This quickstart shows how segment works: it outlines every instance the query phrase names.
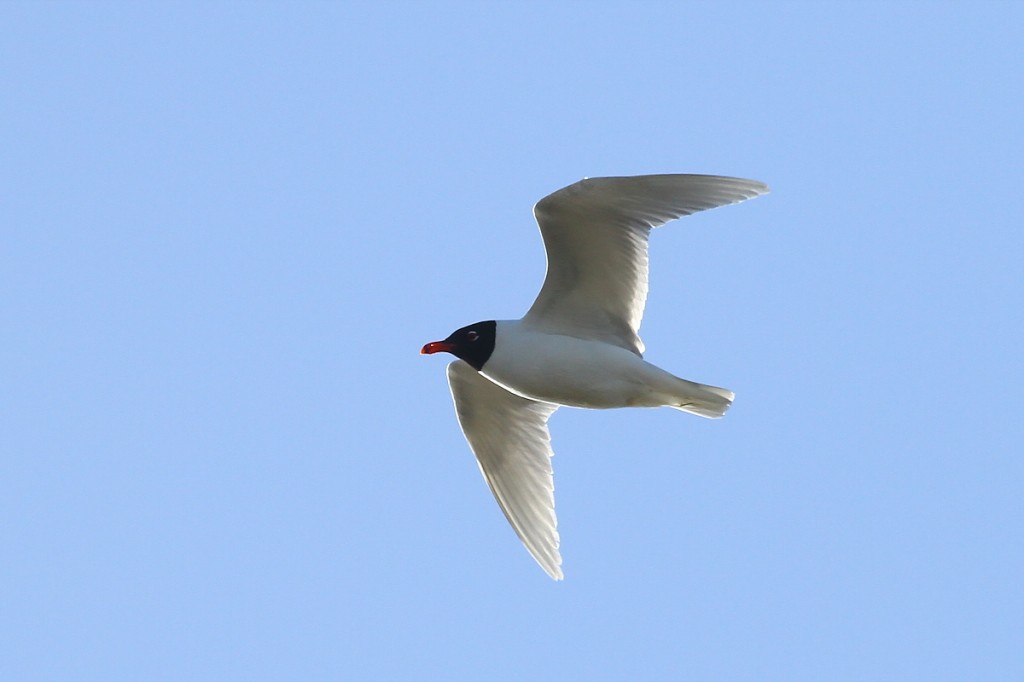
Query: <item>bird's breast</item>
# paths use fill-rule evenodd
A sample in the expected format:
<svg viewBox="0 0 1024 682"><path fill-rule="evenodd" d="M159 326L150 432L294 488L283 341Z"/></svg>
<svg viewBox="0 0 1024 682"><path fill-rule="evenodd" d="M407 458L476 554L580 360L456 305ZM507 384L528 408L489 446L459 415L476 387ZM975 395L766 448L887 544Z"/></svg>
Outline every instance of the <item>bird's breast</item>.
<svg viewBox="0 0 1024 682"><path fill-rule="evenodd" d="M602 342L527 330L517 323L498 322L495 350L482 370L484 375L516 394L536 400L571 406L591 408L612 408L638 404L650 381L650 370L658 371L629 350Z"/></svg>

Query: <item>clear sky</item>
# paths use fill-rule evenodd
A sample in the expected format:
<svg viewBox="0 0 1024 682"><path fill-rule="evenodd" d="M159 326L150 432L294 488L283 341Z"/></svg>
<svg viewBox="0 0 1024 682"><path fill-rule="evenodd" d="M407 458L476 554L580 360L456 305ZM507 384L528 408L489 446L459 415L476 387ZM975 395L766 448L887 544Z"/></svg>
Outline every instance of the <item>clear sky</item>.
<svg viewBox="0 0 1024 682"><path fill-rule="evenodd" d="M2 680L1024 680L1024 470L1021 385L1024 307L1022 3L809 3L4 3L0 9L0 672ZM583 177L673 172L737 175L769 183L770 196L672 223L652 235L651 294L642 331L650 360L679 375L737 391L727 418L712 422L671 410L559 411L551 420L565 582L551 582L520 544L488 492L455 419L440 357L420 357L419 346L473 320L520 317L539 289L546 264L530 208L539 197Z"/></svg>

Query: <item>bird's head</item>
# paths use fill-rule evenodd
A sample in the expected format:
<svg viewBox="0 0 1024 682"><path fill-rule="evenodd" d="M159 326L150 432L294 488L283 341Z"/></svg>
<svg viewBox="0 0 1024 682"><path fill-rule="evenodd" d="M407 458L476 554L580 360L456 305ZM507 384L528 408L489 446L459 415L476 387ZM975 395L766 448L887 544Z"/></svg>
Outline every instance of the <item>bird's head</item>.
<svg viewBox="0 0 1024 682"><path fill-rule="evenodd" d="M427 343L421 350L421 354L431 354L441 352L450 353L463 360L480 372L494 350L496 335L496 324L494 320L474 323L461 328L453 332L444 340Z"/></svg>

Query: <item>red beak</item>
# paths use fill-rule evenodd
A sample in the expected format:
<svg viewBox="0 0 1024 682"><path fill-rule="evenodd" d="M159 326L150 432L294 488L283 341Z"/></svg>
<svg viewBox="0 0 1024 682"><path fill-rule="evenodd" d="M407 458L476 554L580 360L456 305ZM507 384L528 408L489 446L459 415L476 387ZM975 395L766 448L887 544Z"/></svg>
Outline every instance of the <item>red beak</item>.
<svg viewBox="0 0 1024 682"><path fill-rule="evenodd" d="M419 353L424 354L432 354L440 352L452 352L453 348L453 345L444 341L437 341L425 344Z"/></svg>

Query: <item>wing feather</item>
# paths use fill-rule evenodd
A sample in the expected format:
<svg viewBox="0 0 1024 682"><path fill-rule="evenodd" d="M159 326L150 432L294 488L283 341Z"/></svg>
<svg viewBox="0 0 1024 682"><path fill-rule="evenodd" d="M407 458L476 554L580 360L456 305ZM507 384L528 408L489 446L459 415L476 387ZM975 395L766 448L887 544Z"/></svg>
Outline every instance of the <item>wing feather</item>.
<svg viewBox="0 0 1024 682"><path fill-rule="evenodd" d="M740 202L768 192L767 186L754 180L706 175L651 175L586 179L546 196L533 208L544 241L548 264L545 281L536 300L522 321L546 332L606 341L641 355L644 347L638 335L648 291L648 241L650 230L671 220L703 210Z"/></svg>
<svg viewBox="0 0 1024 682"><path fill-rule="evenodd" d="M480 374L464 361L458 360L448 365L448 378L458 418L464 434L477 459L480 469L494 496L509 522L532 556L552 578L558 580L563 577L555 511L551 445L547 422L557 405L529 400L511 393Z"/></svg>

